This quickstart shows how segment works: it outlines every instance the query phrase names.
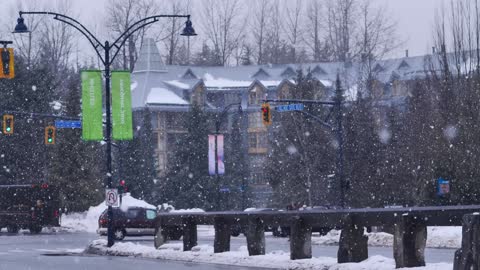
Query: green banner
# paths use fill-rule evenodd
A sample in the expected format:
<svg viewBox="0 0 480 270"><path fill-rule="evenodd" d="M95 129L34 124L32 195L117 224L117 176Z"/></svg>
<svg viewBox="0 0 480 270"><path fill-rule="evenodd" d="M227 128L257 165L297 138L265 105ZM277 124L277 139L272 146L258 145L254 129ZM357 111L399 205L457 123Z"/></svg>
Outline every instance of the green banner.
<svg viewBox="0 0 480 270"><path fill-rule="evenodd" d="M103 140L102 95L102 75L100 70L85 70L81 71L82 89L82 134L83 140L94 141L99 141Z"/></svg>
<svg viewBox="0 0 480 270"><path fill-rule="evenodd" d="M112 114L113 140L133 140L132 117L131 92L131 88L130 71L112 71Z"/></svg>

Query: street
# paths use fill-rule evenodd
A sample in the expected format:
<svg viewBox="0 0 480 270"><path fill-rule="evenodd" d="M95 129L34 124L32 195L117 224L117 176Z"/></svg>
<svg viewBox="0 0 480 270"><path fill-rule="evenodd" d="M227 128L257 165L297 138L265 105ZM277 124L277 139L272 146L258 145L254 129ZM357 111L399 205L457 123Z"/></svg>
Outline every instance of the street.
<svg viewBox="0 0 480 270"><path fill-rule="evenodd" d="M98 238L96 234L88 233L69 233L65 232L51 233L42 233L39 235L32 235L26 231L13 235L3 231L0 235L0 270L16 270L33 269L37 270L66 269L72 270L89 269L114 269L118 270L145 269L197 269L201 270L212 269L218 270L231 269L253 269L251 268L225 266L223 265L215 265L195 264L179 262L125 257L91 256L80 255L80 253L87 245L91 241ZM147 240L146 244L153 245L153 241L148 238L144 237L136 240Z"/></svg>
<svg viewBox="0 0 480 270"><path fill-rule="evenodd" d="M30 235L26 230L16 235L9 234L3 231L0 236L0 269L68 269L72 270L100 268L107 269L132 269L133 264L136 269L153 269L161 266L166 269L253 269L244 267L235 267L220 265L207 265L127 257L114 257L88 256L80 254L90 241L99 238L95 233L44 232L39 235ZM425 253L427 263L436 263L441 262L452 263L455 249L427 249ZM277 250L289 251L289 245L288 238L275 238L267 233L266 240L266 252ZM324 246L312 245L313 257L336 257L338 246ZM379 255L392 258L393 251L391 247L369 247L369 256ZM213 245L213 236L210 230L199 229L199 244ZM128 237L123 241L130 241L141 245L153 246L153 237ZM231 237L231 251L237 250L242 246L247 246L244 236ZM171 241L180 243L182 241Z"/></svg>

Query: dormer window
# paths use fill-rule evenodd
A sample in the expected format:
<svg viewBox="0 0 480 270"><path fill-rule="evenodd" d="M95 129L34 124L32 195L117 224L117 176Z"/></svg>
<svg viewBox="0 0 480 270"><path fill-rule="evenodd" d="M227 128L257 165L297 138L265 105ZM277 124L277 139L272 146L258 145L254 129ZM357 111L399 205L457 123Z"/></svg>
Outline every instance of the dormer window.
<svg viewBox="0 0 480 270"><path fill-rule="evenodd" d="M256 85L250 89L249 92L249 104L256 105L260 104L262 99L264 98L264 92L263 88L258 85Z"/></svg>
<svg viewBox="0 0 480 270"><path fill-rule="evenodd" d="M384 69L380 64L376 64L376 65L373 70L375 72L380 72L384 71Z"/></svg>
<svg viewBox="0 0 480 270"><path fill-rule="evenodd" d="M410 68L410 67L406 61L404 59L400 64L397 69L406 69Z"/></svg>
<svg viewBox="0 0 480 270"><path fill-rule="evenodd" d="M312 74L319 75L326 75L327 73L326 71L319 66L317 65L311 72Z"/></svg>
<svg viewBox="0 0 480 270"><path fill-rule="evenodd" d="M193 72L191 69L188 69L182 76L181 78L184 79L198 79L198 78Z"/></svg>
<svg viewBox="0 0 480 270"><path fill-rule="evenodd" d="M289 67L287 68L282 72L281 76L286 79L290 79L296 76L296 72L292 69L294 68Z"/></svg>
<svg viewBox="0 0 480 270"><path fill-rule="evenodd" d="M262 68L260 68L253 76L252 74L252 78L259 79L259 80L264 79L266 79L270 77L270 73L269 75L268 72L267 72Z"/></svg>

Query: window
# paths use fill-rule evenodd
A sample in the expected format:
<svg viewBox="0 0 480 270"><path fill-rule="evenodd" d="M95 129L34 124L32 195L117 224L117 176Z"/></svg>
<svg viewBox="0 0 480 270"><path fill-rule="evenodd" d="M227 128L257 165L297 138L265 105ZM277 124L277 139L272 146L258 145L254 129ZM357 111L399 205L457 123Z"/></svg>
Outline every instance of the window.
<svg viewBox="0 0 480 270"><path fill-rule="evenodd" d="M253 132L249 133L249 152L254 153L266 153L267 149L268 142L267 141L267 133L265 132Z"/></svg>
<svg viewBox="0 0 480 270"><path fill-rule="evenodd" d="M130 219L134 219L138 217L141 211L140 209L129 209L126 214L126 218Z"/></svg>
<svg viewBox="0 0 480 270"><path fill-rule="evenodd" d="M258 86L254 86L249 92L249 104L259 104L261 100L264 96L263 97L263 92L261 88Z"/></svg>
<svg viewBox="0 0 480 270"><path fill-rule="evenodd" d="M156 212L153 210L146 210L146 218L150 220L156 219L155 218L156 216Z"/></svg>

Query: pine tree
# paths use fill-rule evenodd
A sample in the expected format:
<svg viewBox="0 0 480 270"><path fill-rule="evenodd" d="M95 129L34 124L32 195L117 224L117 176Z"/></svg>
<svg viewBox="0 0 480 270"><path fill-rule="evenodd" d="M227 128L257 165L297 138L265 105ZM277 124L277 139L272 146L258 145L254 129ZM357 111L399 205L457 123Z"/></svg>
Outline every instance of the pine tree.
<svg viewBox="0 0 480 270"><path fill-rule="evenodd" d="M98 204L103 198L103 184L105 172L104 159L104 150L98 142L83 142L81 138L81 129L57 129L56 144L52 146L48 146L48 152L49 160L48 164L49 172L49 181L58 187L60 192L61 204L70 211L83 211L87 210L89 206ZM65 102L65 114L68 116L76 116L80 115L80 83L78 74L73 73L71 77L67 78L69 93Z"/></svg>
<svg viewBox="0 0 480 270"><path fill-rule="evenodd" d="M161 202L171 202L177 208L187 208L200 207L206 210L210 210L216 207L218 196L218 184L214 178L208 175L208 115L198 106L192 105L191 110L185 114L183 124L186 130L186 134L179 134L175 143L175 150L170 155L167 175L162 180L160 194L164 194L165 198L160 198Z"/></svg>
<svg viewBox="0 0 480 270"><path fill-rule="evenodd" d="M152 189L154 185L156 174L154 160L153 130L150 110L147 109L138 113L138 121L134 121L134 126L136 126L134 134L134 140L122 142L119 145L120 148L118 157L119 169L119 180L125 180L127 188L132 194L132 196L151 202L155 199L152 196Z"/></svg>

